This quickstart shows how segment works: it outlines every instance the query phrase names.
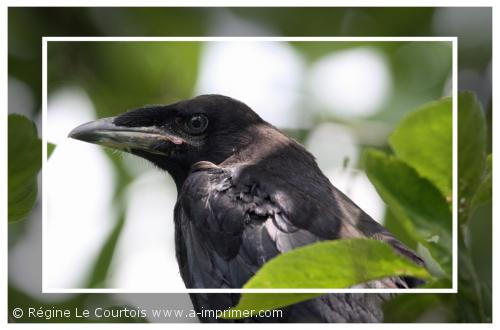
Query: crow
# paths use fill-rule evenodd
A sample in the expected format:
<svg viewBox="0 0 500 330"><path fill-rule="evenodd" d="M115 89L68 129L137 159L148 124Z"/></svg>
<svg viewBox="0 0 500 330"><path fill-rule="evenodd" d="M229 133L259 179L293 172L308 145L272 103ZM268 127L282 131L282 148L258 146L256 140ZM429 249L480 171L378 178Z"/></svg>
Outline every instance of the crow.
<svg viewBox="0 0 500 330"><path fill-rule="evenodd" d="M313 156L301 145L264 120L245 104L230 97L219 95L202 95L168 105L145 106L111 118L105 118L78 126L68 135L72 138L128 152L150 161L173 177L178 193L174 214L176 255L182 277L187 288L241 288L267 261L280 254L298 247L320 241L359 237L366 237L387 242L400 254L421 265L423 260L392 235L332 184L319 168ZM383 294L327 294L283 309L283 315L281 319L248 318L244 321L287 322L377 322L383 319L381 304L388 296ZM189 295L196 311L226 309L237 304L240 294L226 293L194 293ZM414 278L394 277L365 283L362 287L379 288L409 288L419 283ZM202 322L220 321L212 317L201 317ZM330 266L335 273L335 265Z"/></svg>

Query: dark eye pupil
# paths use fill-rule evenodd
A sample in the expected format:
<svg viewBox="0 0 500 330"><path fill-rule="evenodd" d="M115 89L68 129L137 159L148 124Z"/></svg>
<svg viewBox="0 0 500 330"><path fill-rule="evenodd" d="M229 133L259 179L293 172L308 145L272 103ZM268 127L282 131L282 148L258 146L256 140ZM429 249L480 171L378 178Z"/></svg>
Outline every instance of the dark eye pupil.
<svg viewBox="0 0 500 330"><path fill-rule="evenodd" d="M193 128L200 128L202 125L202 121L200 117L195 117L191 120L191 124Z"/></svg>
<svg viewBox="0 0 500 330"><path fill-rule="evenodd" d="M188 132L192 134L199 134L203 132L207 127L208 123L208 119L203 115L196 115L189 118L190 119L186 122L185 126Z"/></svg>

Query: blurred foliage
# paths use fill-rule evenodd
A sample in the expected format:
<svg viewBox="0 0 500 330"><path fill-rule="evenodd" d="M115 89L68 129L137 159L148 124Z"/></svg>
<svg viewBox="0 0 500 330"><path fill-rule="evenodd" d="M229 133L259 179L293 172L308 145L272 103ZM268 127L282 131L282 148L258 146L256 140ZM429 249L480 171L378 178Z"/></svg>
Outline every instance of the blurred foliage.
<svg viewBox="0 0 500 330"><path fill-rule="evenodd" d="M31 109L17 109L34 119L39 115L41 100L41 36L181 36L228 35L359 36L434 36L433 22L437 8L152 8L18 8L8 8L8 75L26 84L35 98ZM389 207L385 220L386 227L405 243L423 253L427 252L449 277L450 272L449 245L445 236L446 219L450 213L447 179L436 186L433 170L413 163L413 152L404 156L396 150L406 146L391 142L387 145L387 133L373 134L369 121L389 123L389 132L411 109L442 96L450 74L449 46L443 43L427 43L426 47L416 47L411 43L365 43L374 47L385 56L391 69L393 84L392 96L383 109L371 117L345 123L338 118L316 115L314 124L326 121L336 121L350 126L356 133L364 151L375 145L380 151L368 151L372 159L364 165L372 168L371 178ZM399 296L385 305L387 322L411 322L424 320L432 310L445 311L438 319L442 321L483 322L491 320L491 158L485 157L491 150L491 82L486 79L472 86L477 91L486 110L482 110L478 100L470 94L461 94L459 102L459 219L460 223L459 294L407 294ZM97 117L106 117L149 103L167 103L193 94L202 49L198 43L177 43L174 48L161 43L140 45L107 42L103 43L60 42L49 43L48 82L49 93L69 84L84 88L94 104ZM117 240L124 225L124 190L134 178L117 153L105 152L114 166L117 179L113 206L118 210L114 224L82 286L105 287ZM471 38L465 28L459 32L459 70L482 73L491 62L491 42L470 45ZM91 297L104 302L109 295L75 294L57 304L36 299L14 287L9 288L9 308L34 306L88 306ZM309 65L333 51L351 48L355 44L347 42L333 44L293 43L293 47L303 55ZM11 197L11 170L17 169L10 161L23 156L22 149L10 143L17 143L17 131L9 119L9 208ZM414 193L426 193L416 200L386 183L397 179L399 175L409 181ZM24 220L9 224L9 247L13 246L24 237ZM302 142L309 136L309 130L286 131ZM22 183L34 182L40 163L35 158L29 180ZM451 284L446 277L432 284L438 287L446 287ZM24 209L23 218L34 203L32 193ZM29 127L27 135L35 141L36 133ZM25 157L41 158L41 153L37 151ZM433 239L434 232L440 232L438 244ZM449 155L447 151L438 157L440 162ZM491 17L480 23L491 26ZM423 202L439 205L436 209ZM396 156L389 155L392 146ZM395 171L388 173L385 165Z"/></svg>
<svg viewBox="0 0 500 330"><path fill-rule="evenodd" d="M23 116L13 114L8 116L8 219L9 223L15 222L23 219L29 215L35 203L38 190L37 177L42 165L42 141L38 138L36 126L31 120ZM47 153L49 157L55 147L52 143L47 146Z"/></svg>
<svg viewBox="0 0 500 330"><path fill-rule="evenodd" d="M459 219L459 290L457 306L457 311L464 311L464 320L470 322L491 322L492 318L492 229L492 154L486 155L486 128L483 111L480 104L472 93L464 93L459 97L458 136L458 165L459 177L458 181ZM475 144L475 148L471 148L471 144Z"/></svg>
<svg viewBox="0 0 500 330"><path fill-rule="evenodd" d="M8 174L9 178L8 185L8 217L9 223L17 221L26 217L33 207L37 196L37 175L41 167L42 151L42 144L40 139L38 138L36 126L28 118L18 115L11 115L8 119L8 135L9 144L8 149Z"/></svg>
<svg viewBox="0 0 500 330"><path fill-rule="evenodd" d="M461 211L464 211L470 207L470 203L475 192L482 181L484 174L486 163L486 125L483 111L475 95L468 93L464 93L459 96L458 129L458 141L459 149L463 152L458 154L458 170L460 174L458 182L458 190L460 198L461 207ZM468 217L462 217L464 221Z"/></svg>
<svg viewBox="0 0 500 330"><path fill-rule="evenodd" d="M367 119L380 121L392 124L398 123L403 114L424 103L441 97L451 71L451 44L444 42L421 42L417 43L407 42L363 42L362 47L371 47L381 54L390 65L392 78L391 96L381 110ZM360 46L359 42L345 41L347 42L323 43L295 42L291 44L311 63L333 52L355 48ZM325 118L318 118L319 122ZM371 141L367 137L366 141Z"/></svg>
<svg viewBox="0 0 500 330"><path fill-rule="evenodd" d="M50 42L48 46L48 90L56 90L60 86L71 84L79 85L84 88L96 105L96 110L99 116L111 116L123 112L127 109L136 108L145 104L160 103L170 103L181 98L187 98L191 96L193 86L196 80L197 66L201 44L193 42L154 43L92 42L88 43L74 42Z"/></svg>

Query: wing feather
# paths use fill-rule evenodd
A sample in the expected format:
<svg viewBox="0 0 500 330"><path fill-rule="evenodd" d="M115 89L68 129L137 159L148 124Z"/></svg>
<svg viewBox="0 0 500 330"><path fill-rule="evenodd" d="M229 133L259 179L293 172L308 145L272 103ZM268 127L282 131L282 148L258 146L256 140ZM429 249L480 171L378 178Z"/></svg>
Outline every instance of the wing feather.
<svg viewBox="0 0 500 330"><path fill-rule="evenodd" d="M176 230L177 254L182 276L187 286L193 288L240 288L253 276L262 265L277 255L301 246L324 240L346 237L369 237L385 241L392 245L395 250L418 263L422 262L419 257L366 214L341 192L332 187L331 193L333 202L326 206L324 201L318 202L299 189L285 191L275 188L282 186L284 178L275 177L267 182L259 182L258 176L245 173L244 178L240 177L241 169L225 168L206 162L193 166L193 171L184 184L176 208ZM219 306L226 308L237 302L238 295L217 295L197 294L192 296L194 302L202 306ZM391 278L364 284L369 287L406 287L405 281L400 278ZM334 299L340 299L338 295L327 295Z"/></svg>

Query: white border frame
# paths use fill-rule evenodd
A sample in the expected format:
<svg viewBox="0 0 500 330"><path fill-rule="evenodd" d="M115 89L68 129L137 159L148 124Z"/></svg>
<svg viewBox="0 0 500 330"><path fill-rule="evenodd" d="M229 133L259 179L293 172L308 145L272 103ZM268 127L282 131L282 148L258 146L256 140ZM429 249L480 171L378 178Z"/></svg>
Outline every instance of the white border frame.
<svg viewBox="0 0 500 330"><path fill-rule="evenodd" d="M458 172L457 163L457 74L457 37L42 37L42 44L42 169L42 293L458 293L458 241L457 232L458 228L457 179ZM452 197L453 206L452 215L452 288L374 289L361 288L339 289L244 289L240 288L228 289L201 289L187 288L171 290L103 288L48 288L47 286L44 256L46 250L47 216L47 181L45 175L45 168L47 160L47 138L46 134L47 120L47 42L104 42L106 41L137 42L204 42L237 41L262 42L340 42L344 41L387 42L409 41L452 42L452 92L453 126L452 156L453 160L452 169L453 178Z"/></svg>

